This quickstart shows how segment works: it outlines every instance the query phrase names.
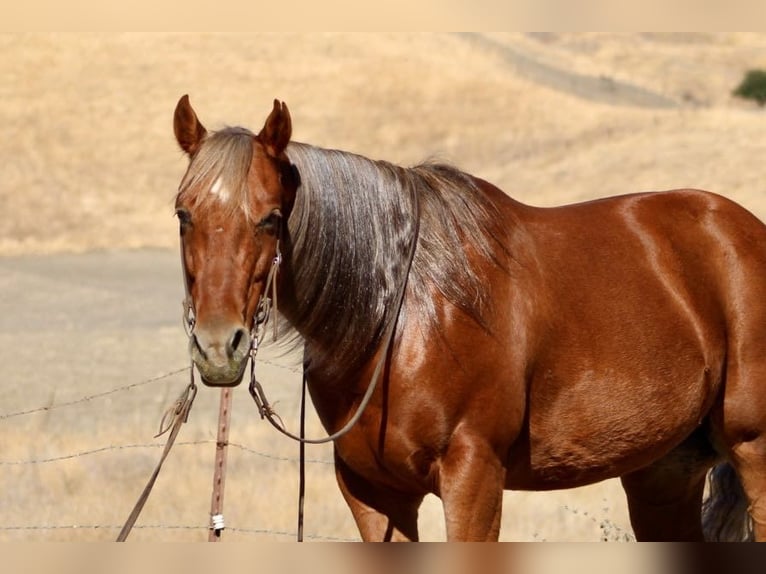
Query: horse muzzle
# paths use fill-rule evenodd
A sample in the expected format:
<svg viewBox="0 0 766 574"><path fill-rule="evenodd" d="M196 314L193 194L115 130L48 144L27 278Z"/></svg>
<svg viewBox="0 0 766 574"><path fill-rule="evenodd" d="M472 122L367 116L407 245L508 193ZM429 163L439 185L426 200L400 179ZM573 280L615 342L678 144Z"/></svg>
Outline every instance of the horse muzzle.
<svg viewBox="0 0 766 574"><path fill-rule="evenodd" d="M213 387L230 387L238 385L243 378L251 345L251 338L249 332L243 327L238 327L231 329L206 330L198 326L190 338L189 348L192 359L199 372L204 384Z"/></svg>

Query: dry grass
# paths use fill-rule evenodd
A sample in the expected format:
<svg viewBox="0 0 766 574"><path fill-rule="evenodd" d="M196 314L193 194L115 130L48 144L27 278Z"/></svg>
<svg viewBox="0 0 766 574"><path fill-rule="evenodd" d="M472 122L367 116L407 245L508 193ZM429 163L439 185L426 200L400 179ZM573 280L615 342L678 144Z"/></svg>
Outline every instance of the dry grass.
<svg viewBox="0 0 766 574"><path fill-rule="evenodd" d="M173 108L179 96L188 92L207 126L219 127L225 122L259 128L275 96L287 102L293 114L296 139L411 164L435 154L493 181L521 200L543 205L643 189L691 185L710 188L738 199L762 215L763 170L759 161L766 149L761 127L763 113L731 98L730 91L748 67L766 66L766 36L719 34L671 36L576 34L535 37L505 33L492 38L494 50L463 36L445 35L209 35L128 35L0 36L3 53L0 116L6 136L0 142L0 200L9 216L0 220L0 254L176 245L169 205L185 164L170 131ZM566 91L535 82L540 76L518 65L519 57L535 59L553 69L627 81L679 103L678 108L658 109L607 105L572 96Z"/></svg>
<svg viewBox="0 0 766 574"><path fill-rule="evenodd" d="M543 35L495 34L480 38L450 35L0 35L0 119L5 131L0 143L0 256L153 247L175 249L177 236L170 203L186 162L172 138L171 119L176 100L186 92L208 128L240 123L257 130L275 97L286 101L292 113L295 139L410 164L435 155L494 182L523 202L550 205L639 190L693 186L726 194L766 219L766 142L763 112L729 95L747 68L766 67L765 34L680 35L550 34ZM124 517L158 457L159 449L118 449L58 462L0 466L0 514L5 525L116 524ZM113 408L118 398L3 421L3 461L38 459L95 448L148 442L147 418L153 421L184 380L178 377L128 394L135 410ZM517 540L617 540L629 533L624 498L615 480L572 492L506 494L502 538ZM275 532L293 531L297 464L233 449L226 498L228 524L267 532L229 532L226 539L291 539ZM141 520L142 524L203 525L208 511L213 446L204 444L177 447ZM329 464L310 464L306 532L320 536L356 539L356 531L336 489ZM233 440L274 457L295 457L295 449L256 419L243 390L237 397ZM0 530L0 539L109 540L116 532L104 529ZM181 441L211 440L217 395L205 392ZM606 103L604 87L626 85L674 103L668 107ZM444 534L437 500L428 499L423 511L423 538L440 540ZM204 540L204 530L143 530L134 533L136 539ZM573 77L607 78L590 93L573 94L567 86ZM17 389L5 388L5 411L31 405ZM183 335L179 329L165 335L179 351L166 365L183 364ZM93 380L84 372L80 386L67 389L73 398L92 392ZM51 383L41 376L31 396L43 397ZM294 421L295 398L287 390L282 403ZM329 447L310 450L312 459L330 460ZM157 373L133 367L132 382ZM122 334L115 333L99 344L119 346ZM16 371L35 373L34 356ZM278 368L270 375L284 381L293 376ZM46 351L55 359L60 340Z"/></svg>

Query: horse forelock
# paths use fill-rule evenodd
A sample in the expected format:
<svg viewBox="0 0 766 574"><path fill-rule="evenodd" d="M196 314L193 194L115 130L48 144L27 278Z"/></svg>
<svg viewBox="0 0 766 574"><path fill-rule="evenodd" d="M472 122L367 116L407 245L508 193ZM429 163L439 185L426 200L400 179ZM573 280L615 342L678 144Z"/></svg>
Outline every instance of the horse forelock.
<svg viewBox="0 0 766 574"><path fill-rule="evenodd" d="M300 173L301 184L289 222L291 293L288 299L294 307L288 310L291 325L310 342L316 356L307 359L322 362L327 369L329 360L340 369L352 369L362 363L375 349L388 322L395 319L392 303L405 277L410 246L418 227L418 244L409 278L403 313L435 322L437 314L434 298L436 291L480 322L486 303L483 283L465 251L467 242L482 258L491 259L493 206L468 176L450 166L430 163L407 168L349 153L291 142L286 152Z"/></svg>
<svg viewBox="0 0 766 574"><path fill-rule="evenodd" d="M224 209L223 216L229 218L238 212L244 213L248 219L251 215L247 178L253 155L253 140L254 134L245 128L229 127L208 135L190 163L186 173L179 186L178 199L205 213L212 209Z"/></svg>

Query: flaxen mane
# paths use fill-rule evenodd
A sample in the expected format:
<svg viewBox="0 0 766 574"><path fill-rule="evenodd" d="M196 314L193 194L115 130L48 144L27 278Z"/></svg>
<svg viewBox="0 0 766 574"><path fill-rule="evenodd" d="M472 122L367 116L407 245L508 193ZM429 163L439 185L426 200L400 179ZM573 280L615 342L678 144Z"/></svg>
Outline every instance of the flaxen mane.
<svg viewBox="0 0 766 574"><path fill-rule="evenodd" d="M466 244L488 259L496 246L490 244L499 233L492 222L499 220L492 205L469 176L452 167L441 164L426 164L405 168L342 151L324 149L292 142L286 152L300 173L301 183L289 224L291 246L290 271L294 293L285 298L296 302L296 308L291 310L292 321L308 339L330 342L323 351L337 364L353 366L364 362L375 348L389 318L387 313L404 277L411 242L417 227L418 241L403 312L416 314L429 321L435 319L433 295L437 291L479 321L488 304L482 284L466 257Z"/></svg>

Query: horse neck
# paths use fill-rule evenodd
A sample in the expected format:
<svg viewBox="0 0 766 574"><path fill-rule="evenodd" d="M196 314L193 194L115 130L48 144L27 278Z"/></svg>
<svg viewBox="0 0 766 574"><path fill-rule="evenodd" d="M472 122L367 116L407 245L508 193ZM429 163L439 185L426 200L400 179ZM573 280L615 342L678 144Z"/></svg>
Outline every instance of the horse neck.
<svg viewBox="0 0 766 574"><path fill-rule="evenodd" d="M305 342L306 358L312 366L332 376L340 376L363 366L374 352L390 317L391 302L404 278L407 257L415 226L412 195L406 187L405 169L383 162L376 162L355 154L292 143L286 152L300 173L301 183L289 221L285 259L286 275L281 285L284 295L281 305L284 316Z"/></svg>
<svg viewBox="0 0 766 574"><path fill-rule="evenodd" d="M335 364L341 372L363 366L377 347L384 327L398 315L392 304L406 278L407 290L398 329L402 329L409 317L417 316L418 322L440 331L438 305L445 299L483 327L492 302L485 276L493 265L507 270L514 256L514 236L524 236L508 197L497 188L445 164L424 164L407 169L349 153L292 143L286 151L302 177L294 209L289 219L285 315L305 341L308 360L324 365ZM409 253L417 230L417 247L408 279Z"/></svg>

